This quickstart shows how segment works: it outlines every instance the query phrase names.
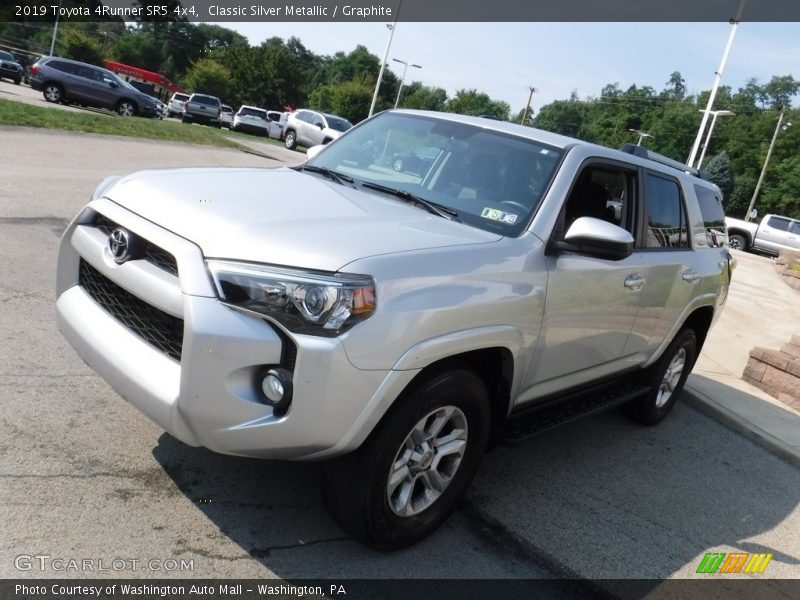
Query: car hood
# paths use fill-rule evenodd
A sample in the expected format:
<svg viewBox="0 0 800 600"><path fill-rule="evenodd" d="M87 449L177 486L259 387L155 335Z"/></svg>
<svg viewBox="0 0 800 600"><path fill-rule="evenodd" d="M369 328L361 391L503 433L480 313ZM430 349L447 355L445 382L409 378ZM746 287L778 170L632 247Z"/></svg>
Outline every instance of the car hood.
<svg viewBox="0 0 800 600"><path fill-rule="evenodd" d="M206 257L250 261L335 272L354 260L376 255L449 246L496 242L501 236L442 218L378 192L362 191L309 174L286 168L170 169L140 172L121 179L104 193L106 197L145 218L197 244Z"/></svg>

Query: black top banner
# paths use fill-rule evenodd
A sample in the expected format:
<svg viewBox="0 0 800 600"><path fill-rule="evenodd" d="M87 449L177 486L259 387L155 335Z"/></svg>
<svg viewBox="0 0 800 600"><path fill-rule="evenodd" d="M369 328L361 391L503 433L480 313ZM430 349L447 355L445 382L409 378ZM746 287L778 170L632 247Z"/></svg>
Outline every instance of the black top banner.
<svg viewBox="0 0 800 600"><path fill-rule="evenodd" d="M800 2L795 0L488 0L248 0L91 0L1 0L0 21L32 20L41 21L146 21L241 22L390 22L394 21L425 22L712 22L738 20L742 21L779 22L800 21Z"/></svg>

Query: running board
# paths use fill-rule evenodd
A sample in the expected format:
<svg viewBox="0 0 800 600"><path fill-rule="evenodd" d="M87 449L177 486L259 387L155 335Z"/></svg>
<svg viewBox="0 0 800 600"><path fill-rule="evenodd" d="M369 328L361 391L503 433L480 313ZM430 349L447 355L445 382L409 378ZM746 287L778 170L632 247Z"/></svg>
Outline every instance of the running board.
<svg viewBox="0 0 800 600"><path fill-rule="evenodd" d="M504 431L503 442L508 445L517 445L535 435L568 422L623 404L647 393L650 388L643 386L637 382L619 384L587 392L558 401L549 402L540 408L533 408L517 415L510 415Z"/></svg>

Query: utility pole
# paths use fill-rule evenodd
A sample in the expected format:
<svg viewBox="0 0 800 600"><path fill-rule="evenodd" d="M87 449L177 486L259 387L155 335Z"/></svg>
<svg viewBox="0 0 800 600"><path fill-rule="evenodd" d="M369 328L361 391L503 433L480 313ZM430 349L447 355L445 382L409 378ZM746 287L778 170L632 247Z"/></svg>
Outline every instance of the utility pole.
<svg viewBox="0 0 800 600"><path fill-rule="evenodd" d="M59 22L59 17L61 8L62 0L59 0L58 7L58 12L56 13L56 17L49 55L53 57L56 41Z"/></svg>
<svg viewBox="0 0 800 600"><path fill-rule="evenodd" d="M744 7L746 0L741 1L736 17L730 20L731 28L728 41L725 49L722 58L719 68L715 74L715 79L703 117L692 149L686 164L691 166L695 161L703 135L705 131L708 120L722 76L735 35Z"/></svg>
<svg viewBox="0 0 800 600"><path fill-rule="evenodd" d="M524 125L530 108L531 103L533 94L538 91L533 86L529 86L529 97L525 108L523 114L520 124Z"/></svg>
<svg viewBox="0 0 800 600"><path fill-rule="evenodd" d="M784 109L782 109L779 116L778 123L774 132L757 185L755 189L745 216L745 220L749 222L751 219L751 212L752 212L766 172L768 164L770 160L779 131L784 130L791 126L790 122L783 123Z"/></svg>

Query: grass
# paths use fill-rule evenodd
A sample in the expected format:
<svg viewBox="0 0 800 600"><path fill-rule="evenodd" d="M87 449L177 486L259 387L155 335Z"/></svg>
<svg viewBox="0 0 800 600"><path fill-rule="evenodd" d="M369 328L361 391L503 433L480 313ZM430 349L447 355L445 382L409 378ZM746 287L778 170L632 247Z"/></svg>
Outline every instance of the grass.
<svg viewBox="0 0 800 600"><path fill-rule="evenodd" d="M238 133L197 125L188 126L175 119L161 120L135 117L125 118L115 115L92 111L76 112L47 107L41 107L0 98L0 125L23 126L122 136L241 149L242 145L228 139L230 137L266 142L266 138L255 138Z"/></svg>

